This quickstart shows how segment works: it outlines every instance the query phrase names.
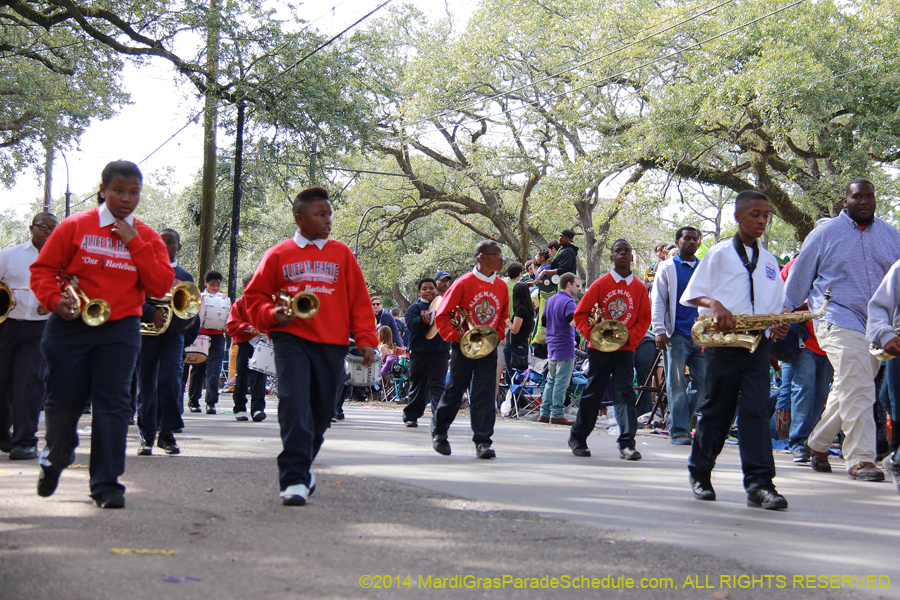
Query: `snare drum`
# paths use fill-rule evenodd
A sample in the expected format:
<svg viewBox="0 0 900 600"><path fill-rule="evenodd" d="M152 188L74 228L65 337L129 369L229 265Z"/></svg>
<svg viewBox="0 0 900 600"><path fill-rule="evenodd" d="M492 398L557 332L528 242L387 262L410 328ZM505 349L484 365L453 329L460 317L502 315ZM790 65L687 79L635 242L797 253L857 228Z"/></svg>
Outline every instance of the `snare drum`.
<svg viewBox="0 0 900 600"><path fill-rule="evenodd" d="M348 354L345 359L345 364L349 379L349 385L359 387L367 387L372 386L381 381L380 369L381 367L381 353L376 349L373 363L368 367L362 367L363 357L352 354Z"/></svg>
<svg viewBox="0 0 900 600"><path fill-rule="evenodd" d="M185 349L186 355L184 360L184 364L198 364L205 363L207 360L210 346L210 337L205 335L199 335L193 344Z"/></svg>
<svg viewBox="0 0 900 600"><path fill-rule="evenodd" d="M220 296L203 296L203 306L200 315L201 329L218 330L223 332L226 328L226 323L230 308L230 302L229 298Z"/></svg>
<svg viewBox="0 0 900 600"><path fill-rule="evenodd" d="M255 347L252 357L248 360L248 368L275 377L276 374L273 343L267 338L263 338L258 341Z"/></svg>

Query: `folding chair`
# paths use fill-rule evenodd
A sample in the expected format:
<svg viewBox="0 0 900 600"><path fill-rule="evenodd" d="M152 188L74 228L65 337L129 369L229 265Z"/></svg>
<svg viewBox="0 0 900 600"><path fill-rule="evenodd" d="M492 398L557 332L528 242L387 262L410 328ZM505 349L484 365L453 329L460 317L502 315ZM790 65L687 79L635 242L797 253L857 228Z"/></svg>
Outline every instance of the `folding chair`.
<svg viewBox="0 0 900 600"><path fill-rule="evenodd" d="M655 394L656 398L647 423L647 426L651 428L655 427L664 430L668 428L668 407L666 374L663 366L663 352L657 351L656 357L650 372L642 385L634 386L634 389L639 392L636 399L635 404L639 403L643 393L648 392ZM659 420L654 424L654 416L659 412Z"/></svg>
<svg viewBox="0 0 900 600"><path fill-rule="evenodd" d="M519 419L539 411L542 400L542 390L544 382L543 375L529 369L522 371L511 369L512 377L506 397L511 400L512 405L508 416Z"/></svg>

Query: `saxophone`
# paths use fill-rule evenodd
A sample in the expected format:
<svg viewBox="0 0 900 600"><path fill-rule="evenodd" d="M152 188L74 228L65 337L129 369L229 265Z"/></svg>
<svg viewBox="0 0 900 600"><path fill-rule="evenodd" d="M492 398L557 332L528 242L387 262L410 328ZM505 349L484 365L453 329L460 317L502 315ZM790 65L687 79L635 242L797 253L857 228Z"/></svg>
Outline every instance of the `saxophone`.
<svg viewBox="0 0 900 600"><path fill-rule="evenodd" d="M870 344L869 349L870 354L880 361L885 362L898 357L885 351L882 347L876 344ZM894 329L894 335L900 335L900 327Z"/></svg>
<svg viewBox="0 0 900 600"><path fill-rule="evenodd" d="M817 312L809 311L755 315L739 314L735 315L736 325L733 330L727 332L721 331L711 316L698 317L691 329L692 339L699 347L731 347L744 348L754 353L763 337L763 331L769 328L782 325L798 323L823 317L828 307L831 296L830 290L826 290L823 305Z"/></svg>

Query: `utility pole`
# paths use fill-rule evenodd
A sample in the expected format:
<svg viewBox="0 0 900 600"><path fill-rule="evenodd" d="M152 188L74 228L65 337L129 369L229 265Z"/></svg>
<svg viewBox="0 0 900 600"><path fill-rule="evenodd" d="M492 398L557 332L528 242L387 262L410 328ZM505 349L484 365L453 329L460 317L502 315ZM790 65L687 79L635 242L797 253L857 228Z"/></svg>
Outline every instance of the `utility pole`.
<svg viewBox="0 0 900 600"><path fill-rule="evenodd" d="M233 187L231 233L229 264L228 294L233 304L236 299L239 233L240 225L240 206L242 195L242 158L245 112L245 102L243 98L238 101L237 110L237 115L235 149Z"/></svg>
<svg viewBox="0 0 900 600"><path fill-rule="evenodd" d="M48 140L44 144L46 152L45 158L44 181L43 212L50 212L51 208L52 194L52 175L54 155L54 147L53 142Z"/></svg>
<svg viewBox="0 0 900 600"><path fill-rule="evenodd" d="M202 279L211 266L213 257L213 239L215 223L216 175L216 135L218 98L215 93L217 84L219 51L219 0L211 0L207 22L207 69L209 74L206 81L208 88L205 99L204 118L204 136L199 255L198 264L198 281Z"/></svg>

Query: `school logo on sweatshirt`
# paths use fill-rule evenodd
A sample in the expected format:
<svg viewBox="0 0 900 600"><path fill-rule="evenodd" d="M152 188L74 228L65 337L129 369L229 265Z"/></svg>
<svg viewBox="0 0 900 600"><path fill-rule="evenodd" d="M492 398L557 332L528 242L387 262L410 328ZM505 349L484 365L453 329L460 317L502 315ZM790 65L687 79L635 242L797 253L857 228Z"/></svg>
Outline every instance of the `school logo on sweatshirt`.
<svg viewBox="0 0 900 600"><path fill-rule="evenodd" d="M337 282L339 273L339 264L325 261L303 261L282 266L285 279L295 283L305 281L312 281L322 283L333 283Z"/></svg>
<svg viewBox="0 0 900 600"><path fill-rule="evenodd" d="M623 297L619 296L607 305L607 311L612 320L617 320L628 312L628 306Z"/></svg>
<svg viewBox="0 0 900 600"><path fill-rule="evenodd" d="M93 254L98 254L117 259L130 260L130 252L126 245L120 240L116 240L112 238L89 234L84 236L81 246L85 252Z"/></svg>
<svg viewBox="0 0 900 600"><path fill-rule="evenodd" d="M487 299L486 299L474 307L474 311L477 319L482 326L489 321L490 321L496 312L495 308L491 305Z"/></svg>

